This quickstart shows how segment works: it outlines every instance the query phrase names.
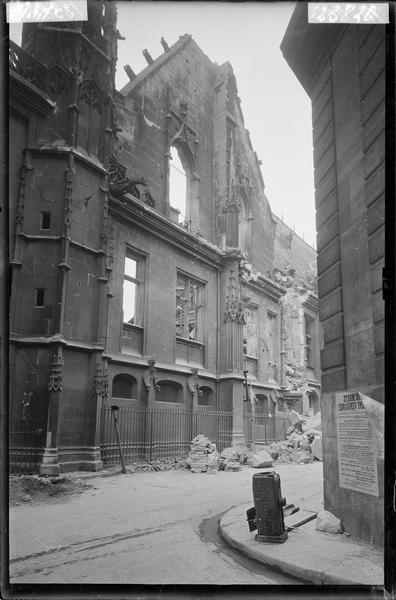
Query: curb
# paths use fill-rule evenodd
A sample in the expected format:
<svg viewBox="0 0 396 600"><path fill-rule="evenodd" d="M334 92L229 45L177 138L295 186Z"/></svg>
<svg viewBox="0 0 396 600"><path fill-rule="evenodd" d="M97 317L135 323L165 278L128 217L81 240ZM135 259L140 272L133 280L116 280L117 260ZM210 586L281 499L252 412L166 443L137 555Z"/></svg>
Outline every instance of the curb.
<svg viewBox="0 0 396 600"><path fill-rule="evenodd" d="M249 558L298 578L302 581L316 585L377 586L382 589L384 580L380 557L380 551L360 542L351 540L346 541L333 534L318 532L313 521L291 532L285 544L267 544L255 542L253 535L249 533L247 523L245 531L245 509L250 507L250 503L228 510L220 520L220 531L224 541ZM316 562L317 568L312 567Z"/></svg>

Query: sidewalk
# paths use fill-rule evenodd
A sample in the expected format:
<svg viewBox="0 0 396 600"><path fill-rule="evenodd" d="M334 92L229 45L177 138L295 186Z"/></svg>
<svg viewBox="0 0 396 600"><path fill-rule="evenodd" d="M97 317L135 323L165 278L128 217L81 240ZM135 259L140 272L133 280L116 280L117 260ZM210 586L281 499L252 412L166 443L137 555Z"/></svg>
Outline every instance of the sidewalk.
<svg viewBox="0 0 396 600"><path fill-rule="evenodd" d="M293 575L313 584L358 585L383 586L384 582L383 561L383 552L378 547L374 547L341 534L331 534L315 530L316 519L288 532L288 539L283 543L264 543L255 541L256 532L250 532L246 518L246 511L253 506L252 502L232 509L224 514L220 522L220 530L223 537L229 544L249 557L269 566L278 568L285 573ZM285 526L291 525L297 521L298 513L285 519ZM301 520L307 515L303 514ZM323 507L318 507L318 512Z"/></svg>

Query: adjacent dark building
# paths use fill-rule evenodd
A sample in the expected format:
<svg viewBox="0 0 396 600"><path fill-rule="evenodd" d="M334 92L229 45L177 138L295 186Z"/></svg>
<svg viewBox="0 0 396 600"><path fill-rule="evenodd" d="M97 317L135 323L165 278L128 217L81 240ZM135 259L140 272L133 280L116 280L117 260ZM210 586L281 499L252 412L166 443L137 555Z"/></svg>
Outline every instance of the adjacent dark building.
<svg viewBox="0 0 396 600"><path fill-rule="evenodd" d="M265 193L259 162L244 124L232 65L212 63L188 34L169 47L163 39L164 53L155 60L144 50L148 66L137 75L127 66L130 82L120 91L115 90L114 77L117 54L116 4L108 2L89 2L89 20L82 23L49 23L24 25L22 47L10 45L10 242L12 277L10 305L10 438L12 467L33 464L43 473L80 469L97 470L118 459L110 408L117 404L123 447L128 459L183 455L195 433L204 433L223 446L279 437L288 405L317 412L320 385L318 312L315 282L316 252L273 215ZM263 419L251 425L247 381L255 397L255 413ZM295 368L300 378L291 378Z"/></svg>
<svg viewBox="0 0 396 600"><path fill-rule="evenodd" d="M383 542L383 460L378 460L378 493L364 493L340 487L337 447L337 403L339 399L360 392L380 402L384 403L384 306L382 294L382 271L384 264L385 124L385 25L334 25L307 24L307 3L301 3L295 9L281 46L284 56L312 101L318 264L319 313L325 342L321 351L322 385L321 401L324 451L324 478L325 508L337 515L351 534L378 543Z"/></svg>

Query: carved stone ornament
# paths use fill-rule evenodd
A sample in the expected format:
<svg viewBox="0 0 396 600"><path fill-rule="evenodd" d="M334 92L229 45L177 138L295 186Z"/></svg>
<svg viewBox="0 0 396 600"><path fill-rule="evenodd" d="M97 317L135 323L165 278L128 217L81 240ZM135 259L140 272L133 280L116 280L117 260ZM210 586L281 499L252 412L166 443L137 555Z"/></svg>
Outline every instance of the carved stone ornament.
<svg viewBox="0 0 396 600"><path fill-rule="evenodd" d="M107 217L105 217L103 225L102 235L102 239L103 247L105 251L109 267L113 264L114 258L114 226L112 221Z"/></svg>
<svg viewBox="0 0 396 600"><path fill-rule="evenodd" d="M50 391L62 391L63 387L63 370L64 360L61 355L53 355L53 358L49 380L48 389Z"/></svg>
<svg viewBox="0 0 396 600"><path fill-rule="evenodd" d="M234 185L234 180L232 180L231 185L231 192L230 196L227 200L223 209L223 213L234 212L239 213L241 210L241 206L239 198L238 190L238 186Z"/></svg>
<svg viewBox="0 0 396 600"><path fill-rule="evenodd" d="M198 369L196 368L192 368L191 370L192 374L187 381L189 389L192 394L199 390L198 375Z"/></svg>
<svg viewBox="0 0 396 600"><path fill-rule="evenodd" d="M149 367L144 371L143 376L143 380L145 385L148 391L151 387L153 383L154 384L154 388L156 391L160 391L160 388L157 382L156 370L155 365L155 360L151 359L147 362L149 363Z"/></svg>
<svg viewBox="0 0 396 600"><path fill-rule="evenodd" d="M126 174L126 168L122 165L113 157L109 160L109 177L110 181L109 186L112 195L118 198L122 198L125 194L129 193L151 207L155 207L155 202L151 195L151 194L146 177L134 178L129 178Z"/></svg>
<svg viewBox="0 0 396 600"><path fill-rule="evenodd" d="M98 362L95 368L95 372L93 390L93 395L101 395L102 399L107 399L108 393L108 373L105 365L100 362Z"/></svg>
<svg viewBox="0 0 396 600"><path fill-rule="evenodd" d="M234 285L235 277L233 274L233 271L230 271L228 288L228 292L226 296L226 302L224 316L224 322L235 322L239 324L246 324L245 306L240 297L239 289Z"/></svg>

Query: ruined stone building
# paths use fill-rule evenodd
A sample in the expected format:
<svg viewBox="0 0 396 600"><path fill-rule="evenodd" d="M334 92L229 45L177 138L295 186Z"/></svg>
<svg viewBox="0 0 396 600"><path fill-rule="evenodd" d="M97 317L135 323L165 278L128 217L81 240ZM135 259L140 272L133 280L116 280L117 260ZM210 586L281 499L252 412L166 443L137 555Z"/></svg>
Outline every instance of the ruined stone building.
<svg viewBox="0 0 396 600"><path fill-rule="evenodd" d="M281 435L278 420L292 404L302 411L317 411L320 385L318 311L315 283L316 252L273 215L265 192L259 162L245 127L231 64L215 65L187 34L170 47L163 39L164 53L154 60L146 49L147 68L135 75L127 65L130 82L118 92L114 83L117 54L116 4L108 2L89 3L88 22L28 24L23 29L22 47L10 45L10 244L12 280L10 303L10 431L12 464L35 463L44 474L73 469L96 470L118 457L114 439L111 406L118 405L120 433L125 452L133 460L149 456L182 455L194 434L203 433L222 446ZM255 415L264 419L254 429L249 418L255 396Z"/></svg>
<svg viewBox="0 0 396 600"><path fill-rule="evenodd" d="M349 484L340 485L337 428L337 403L359 391L379 402L384 403L384 306L382 292L382 270L384 265L385 121L385 25L328 25L307 24L307 4L301 3L295 9L281 46L284 56L312 101L318 264L319 313L325 342L321 351L322 385L321 403L323 439L325 508L338 516L351 534L374 542L383 543L383 462L379 460L368 480L360 482L360 489L366 484L367 492L357 490L359 483L356 478ZM350 449L349 467L353 476L354 458Z"/></svg>

